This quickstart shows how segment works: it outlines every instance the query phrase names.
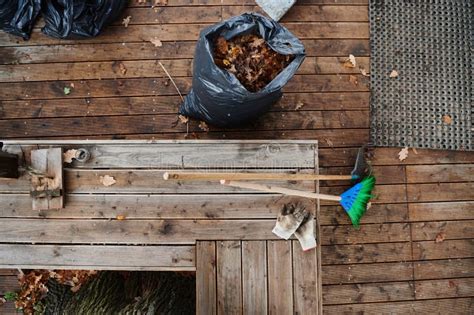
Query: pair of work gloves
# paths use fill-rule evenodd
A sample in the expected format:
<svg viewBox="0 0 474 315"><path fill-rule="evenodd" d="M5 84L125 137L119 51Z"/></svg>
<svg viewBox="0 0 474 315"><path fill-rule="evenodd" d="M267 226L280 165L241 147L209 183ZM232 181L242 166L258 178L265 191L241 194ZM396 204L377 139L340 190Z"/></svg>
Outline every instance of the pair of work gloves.
<svg viewBox="0 0 474 315"><path fill-rule="evenodd" d="M276 224L272 232L281 238L287 240L294 234L300 243L304 251L306 251L316 247L316 241L314 231L314 216L309 212L300 204L285 204L279 216L278 216Z"/></svg>

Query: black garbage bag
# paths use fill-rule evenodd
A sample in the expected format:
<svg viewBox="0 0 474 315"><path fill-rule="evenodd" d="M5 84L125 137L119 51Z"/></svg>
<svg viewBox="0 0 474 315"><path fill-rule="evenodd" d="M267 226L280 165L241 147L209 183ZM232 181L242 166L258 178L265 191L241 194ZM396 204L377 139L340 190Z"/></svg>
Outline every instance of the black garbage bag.
<svg viewBox="0 0 474 315"><path fill-rule="evenodd" d="M21 36L25 40L29 39L35 21L41 9L41 0L0 0L0 29L17 36Z"/></svg>
<svg viewBox="0 0 474 315"><path fill-rule="evenodd" d="M45 25L42 29L43 33L54 38L67 39L77 39L97 36L103 28L118 18L127 4L127 0L46 0L43 6L43 16L45 20Z"/></svg>
<svg viewBox="0 0 474 315"><path fill-rule="evenodd" d="M291 33L284 27L276 22L258 14L252 13L245 13L209 27L202 31L197 43L194 59L192 88L179 110L180 114L202 120L214 125L224 127L235 127L255 119L281 98L282 94L281 89L295 73L305 58L305 52L303 44ZM250 92L239 81L234 74L219 67L215 64L213 56L213 46L217 37L222 36L228 40L238 35L256 34L264 39L270 48L282 55L293 55L294 59L267 85L262 89L256 92Z"/></svg>

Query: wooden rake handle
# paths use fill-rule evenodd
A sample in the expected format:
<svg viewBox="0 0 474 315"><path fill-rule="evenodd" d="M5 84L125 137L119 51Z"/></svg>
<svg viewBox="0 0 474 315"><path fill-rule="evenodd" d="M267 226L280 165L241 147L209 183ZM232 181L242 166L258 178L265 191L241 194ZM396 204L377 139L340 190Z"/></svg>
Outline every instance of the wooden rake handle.
<svg viewBox="0 0 474 315"><path fill-rule="evenodd" d="M297 190L276 186L264 185L246 182L242 182L229 180L220 180L220 184L236 187L255 190L265 192L277 193L287 195L304 197L312 199L318 199L336 201L340 201L341 197L339 196L323 194Z"/></svg>
<svg viewBox="0 0 474 315"><path fill-rule="evenodd" d="M281 180L290 181L307 180L311 181L320 180L352 180L352 175L327 175L307 174L269 173L236 173L218 172L214 173L194 172L165 172L162 177L166 180L219 180L223 179L230 180Z"/></svg>

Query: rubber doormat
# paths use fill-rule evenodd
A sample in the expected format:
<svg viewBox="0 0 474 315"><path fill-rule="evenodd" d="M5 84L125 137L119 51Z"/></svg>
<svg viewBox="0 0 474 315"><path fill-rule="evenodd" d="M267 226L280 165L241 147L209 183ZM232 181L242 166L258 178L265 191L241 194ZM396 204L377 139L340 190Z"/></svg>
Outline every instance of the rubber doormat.
<svg viewBox="0 0 474 315"><path fill-rule="evenodd" d="M371 143L376 146L405 146L423 148L458 150L472 150L472 119L473 83L472 72L474 61L473 54L473 6L470 0L371 0L369 4L371 59Z"/></svg>

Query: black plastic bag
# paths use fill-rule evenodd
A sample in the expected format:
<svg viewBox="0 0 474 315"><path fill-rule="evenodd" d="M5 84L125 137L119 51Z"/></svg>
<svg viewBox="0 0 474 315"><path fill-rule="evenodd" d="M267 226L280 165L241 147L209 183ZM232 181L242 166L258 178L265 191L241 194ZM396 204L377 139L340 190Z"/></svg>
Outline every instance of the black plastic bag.
<svg viewBox="0 0 474 315"><path fill-rule="evenodd" d="M17 36L21 36L25 40L29 39L35 21L41 9L41 0L0 0L0 29Z"/></svg>
<svg viewBox="0 0 474 315"><path fill-rule="evenodd" d="M253 120L266 111L282 97L281 89L295 73L305 58L305 52L303 44L291 33L287 29L276 22L258 14L246 13L204 29L201 33L196 47L194 59L192 88L179 110L180 114L202 120L214 125L224 127L235 127ZM214 42L217 37L222 36L228 40L238 35L255 34L260 35L273 50L284 55L294 55L292 62L284 69L264 88L254 93L248 91L232 73L220 68L214 63L213 52Z"/></svg>
<svg viewBox="0 0 474 315"><path fill-rule="evenodd" d="M55 38L66 39L85 38L97 36L103 28L118 18L127 4L127 0L46 0L43 6L43 14L45 21L45 25L42 29L42 33Z"/></svg>

